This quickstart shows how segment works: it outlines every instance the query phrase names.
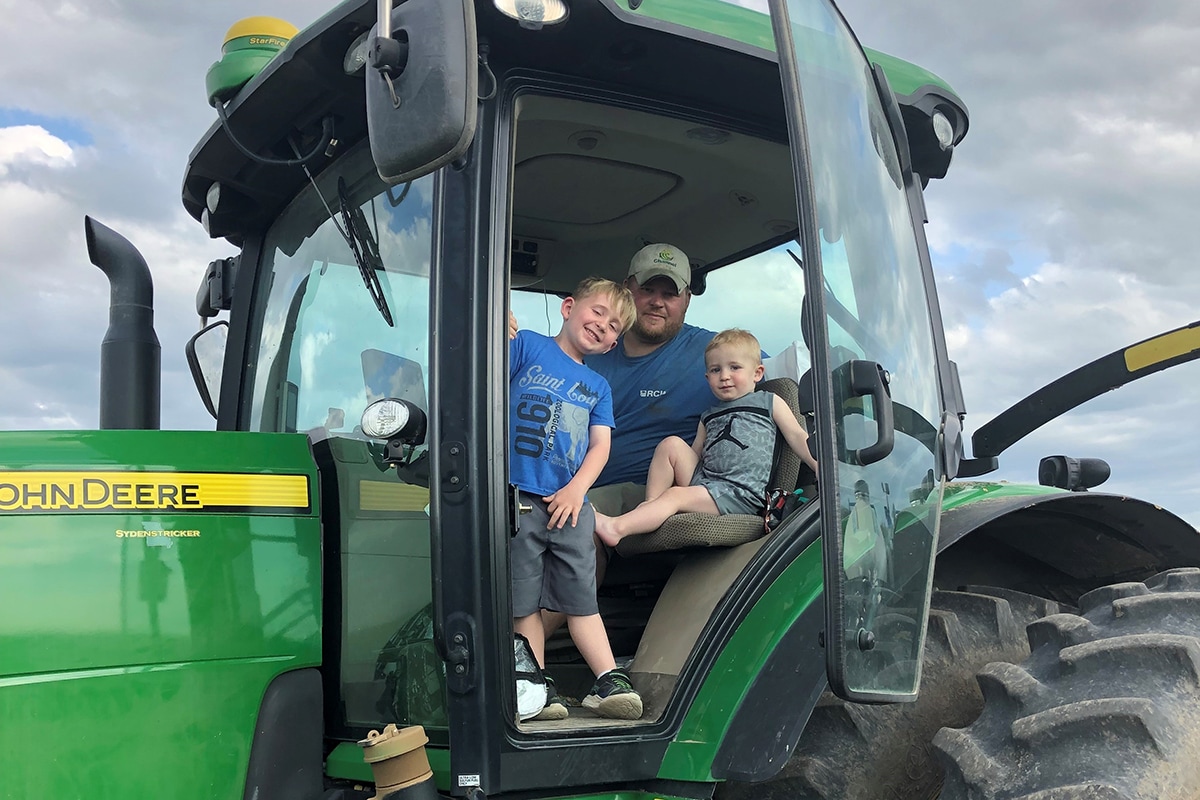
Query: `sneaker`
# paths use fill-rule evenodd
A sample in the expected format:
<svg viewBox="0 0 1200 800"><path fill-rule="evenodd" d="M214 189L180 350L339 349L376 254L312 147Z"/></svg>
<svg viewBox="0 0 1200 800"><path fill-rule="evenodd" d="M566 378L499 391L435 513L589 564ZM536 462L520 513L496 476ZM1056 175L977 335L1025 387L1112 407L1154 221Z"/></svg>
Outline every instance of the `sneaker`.
<svg viewBox="0 0 1200 800"><path fill-rule="evenodd" d="M597 715L608 718L631 720L640 719L643 712L643 704L640 696L633 688L629 677L620 669L613 669L598 678L589 693L582 702L583 706L594 711Z"/></svg>
<svg viewBox="0 0 1200 800"><path fill-rule="evenodd" d="M548 721L565 719L569 714L567 707L558 694L554 680L548 675L544 675L546 686L547 696L543 710L531 719L539 721Z"/></svg>
<svg viewBox="0 0 1200 800"><path fill-rule="evenodd" d="M526 721L539 715L544 709L547 693L545 684L541 684L527 679L518 678L516 682L517 703L518 717L520 721Z"/></svg>
<svg viewBox="0 0 1200 800"><path fill-rule="evenodd" d="M547 697L547 687L544 676L533 656L526 637L515 633L514 640L514 650L516 681L517 711L519 720L524 721L537 716L544 708Z"/></svg>

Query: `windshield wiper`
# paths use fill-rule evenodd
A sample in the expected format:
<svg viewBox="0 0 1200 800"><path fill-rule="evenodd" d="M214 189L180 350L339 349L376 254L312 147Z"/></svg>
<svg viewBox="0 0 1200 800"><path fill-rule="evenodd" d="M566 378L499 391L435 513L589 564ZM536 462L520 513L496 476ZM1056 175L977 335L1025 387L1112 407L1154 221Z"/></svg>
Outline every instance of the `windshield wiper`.
<svg viewBox="0 0 1200 800"><path fill-rule="evenodd" d="M394 328L394 321L378 275L384 268L377 241L368 224L360 207L353 204L349 199L344 178L338 177L338 197L342 225L339 229L346 241L354 257L365 285L377 308L388 325Z"/></svg>

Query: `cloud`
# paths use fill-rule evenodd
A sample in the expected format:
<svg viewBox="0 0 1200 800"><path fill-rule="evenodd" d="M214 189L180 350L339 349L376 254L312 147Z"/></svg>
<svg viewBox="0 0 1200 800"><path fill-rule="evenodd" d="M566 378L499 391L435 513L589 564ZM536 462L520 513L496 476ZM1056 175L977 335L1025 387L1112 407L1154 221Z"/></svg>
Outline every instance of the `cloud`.
<svg viewBox="0 0 1200 800"><path fill-rule="evenodd" d="M38 125L20 125L0 128L0 177L6 177L11 171L24 165L33 165L54 168L68 167L75 162L74 151L69 144Z"/></svg>
<svg viewBox="0 0 1200 800"><path fill-rule="evenodd" d="M970 108L971 128L945 178L927 189L930 242L951 355L959 364L968 406L968 432L1043 383L1116 348L1195 319L1195 298L1200 295L1200 228L1191 217L1200 205L1200 71L1200 5L1186 0L1098 5L1090 0L983 2L840 0L839 6L865 45L920 64L946 79ZM212 240L181 210L180 183L191 149L216 118L205 97L204 77L236 15L224 3L171 5L152 0L101 4L70 2L7 4L0 78L7 92L0 121L0 289L10 301L0 322L0 428L89 428L97 422L99 349L107 324L107 281L87 260L81 225L85 212L123 233L142 251L154 274L163 368L163 426L210 428L183 360L183 344L199 325L191 302L207 261L234 253L231 244ZM1098 398L1004 454L1001 477L1032 480L1038 457L1054 452L1107 457L1114 465L1108 488L1154 499L1200 523L1200 499L1191 479L1199 462L1186 443L1200 438L1200 421L1190 400L1198 368L1190 364ZM303 28L333 6L326 0L262 0L253 13L278 15ZM767 312L736 324L776 326ZM48 34L69 58L45 56ZM740 5L762 9L761 0L741 0Z"/></svg>
<svg viewBox="0 0 1200 800"><path fill-rule="evenodd" d="M1200 203L1200 74L1192 56L1200 44L1200 7L1184 2L1096 5L1077 0L1051 5L1025 0L1001 4L882 3L877 0L842 0L839 5L864 44L929 67L954 87L971 111L971 127L944 180L932 182L927 191L930 241L951 354L959 363L968 409L968 434L1032 390L1106 353L1196 319L1195 299L1200 293L1200 273L1194 266L1200 231L1191 216ZM1200 523L1200 499L1191 479L1200 463L1190 444L1200 433L1192 396L1200 367L1193 362L1096 398L1001 455L1000 478L1035 481L1038 458L1054 453L1107 458L1114 471L1104 490L1129 493L1164 505Z"/></svg>

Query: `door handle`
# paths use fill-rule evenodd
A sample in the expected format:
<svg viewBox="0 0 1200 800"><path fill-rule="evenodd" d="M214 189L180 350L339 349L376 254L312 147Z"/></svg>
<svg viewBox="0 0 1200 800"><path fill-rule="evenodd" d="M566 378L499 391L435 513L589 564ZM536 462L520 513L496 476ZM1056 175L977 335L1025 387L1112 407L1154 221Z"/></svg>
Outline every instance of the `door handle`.
<svg viewBox="0 0 1200 800"><path fill-rule="evenodd" d="M850 396L854 397L871 396L877 427L877 438L875 442L865 447L847 452L849 463L864 466L880 461L890 454L894 446L895 438L894 417L889 384L889 375L879 363L859 359L848 362Z"/></svg>
<svg viewBox="0 0 1200 800"><path fill-rule="evenodd" d="M510 536L515 537L519 531L520 525L520 517L533 511L533 506L520 502L520 496L518 487L513 484L508 484L508 490L509 494Z"/></svg>

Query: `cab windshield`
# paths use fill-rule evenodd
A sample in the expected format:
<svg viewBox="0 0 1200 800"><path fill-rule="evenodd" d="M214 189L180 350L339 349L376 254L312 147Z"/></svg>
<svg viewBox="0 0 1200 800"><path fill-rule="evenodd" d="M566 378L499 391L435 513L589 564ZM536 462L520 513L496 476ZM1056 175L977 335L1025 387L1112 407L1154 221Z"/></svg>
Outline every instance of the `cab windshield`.
<svg viewBox="0 0 1200 800"><path fill-rule="evenodd" d="M259 431L308 433L321 474L322 513L332 520L325 533L326 568L342 591L326 593L325 606L327 648L338 653L324 667L328 696L340 698L329 725L347 739L388 722L423 725L436 742L446 724L445 705L438 687L443 668L433 644L427 442L414 447L403 469L390 468L381 460L382 445L363 436L359 423L366 404L382 397L406 398L428 413L430 272L433 177L389 190L379 181L365 147L319 177L320 193L311 186L288 207L265 237L256 291L265 301L254 324L246 378L250 390L249 429ZM379 258L369 272L378 280L378 305L344 234L353 209L360 210L358 252L377 252Z"/></svg>
<svg viewBox="0 0 1200 800"><path fill-rule="evenodd" d="M432 177L419 180L406 189L386 190L369 169L358 183L340 192L336 184L303 193L273 226L264 243L259 291L268 294L258 324L259 336L249 362L251 387L250 430L311 433L321 436L352 434L367 403L384 396L407 398L427 411L430 234L432 210ZM344 232L347 228L339 207L341 200L361 210L384 267L374 271L394 324L390 326L371 296Z"/></svg>

